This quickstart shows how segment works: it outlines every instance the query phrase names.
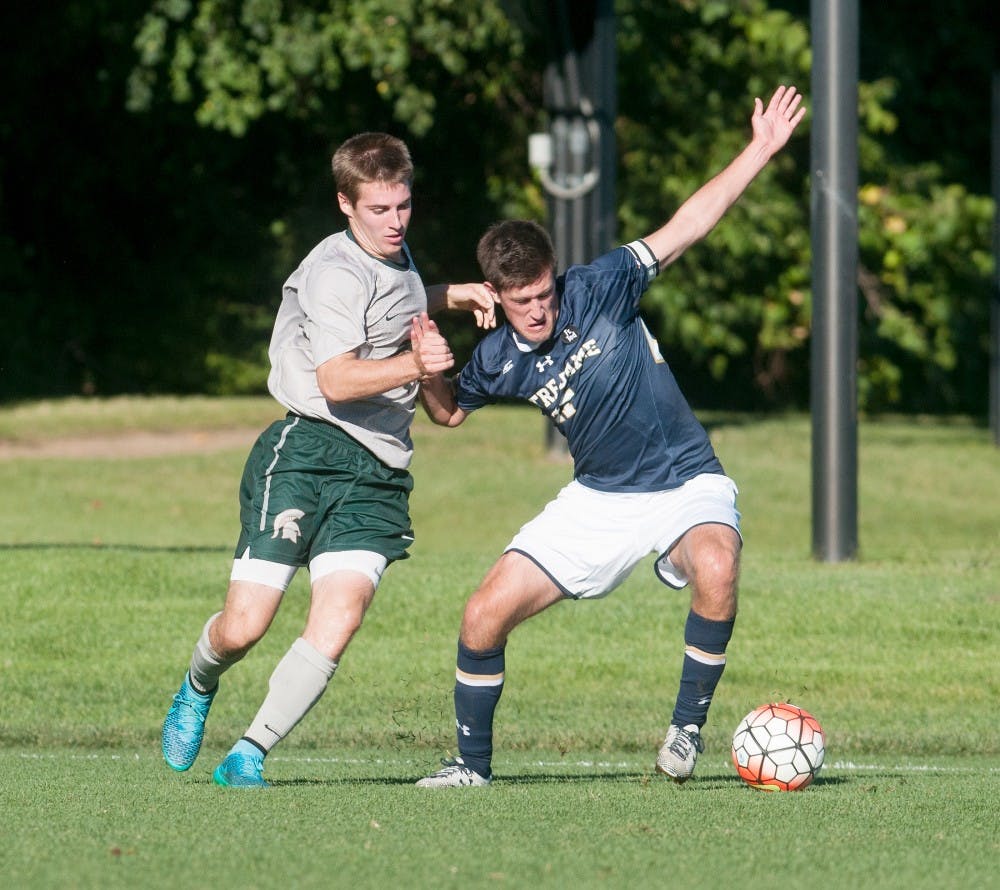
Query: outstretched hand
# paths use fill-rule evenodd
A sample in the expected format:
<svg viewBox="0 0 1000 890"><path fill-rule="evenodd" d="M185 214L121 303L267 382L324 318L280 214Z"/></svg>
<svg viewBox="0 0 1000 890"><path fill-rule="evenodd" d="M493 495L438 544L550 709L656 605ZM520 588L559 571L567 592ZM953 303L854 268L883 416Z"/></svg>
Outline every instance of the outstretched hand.
<svg viewBox="0 0 1000 890"><path fill-rule="evenodd" d="M454 358L449 345L433 320L424 312L412 319L410 337L413 354L418 368L423 378L444 372L454 366Z"/></svg>
<svg viewBox="0 0 1000 890"><path fill-rule="evenodd" d="M751 122L754 139L762 141L768 146L771 155L784 146L797 126L806 114L806 108L800 105L802 97L793 86L786 87L782 85L777 88L765 109L761 98L755 98L755 107Z"/></svg>
<svg viewBox="0 0 1000 890"><path fill-rule="evenodd" d="M446 304L449 309L467 310L473 312L478 327L484 329L490 329L495 327L497 323L495 309L497 298L494 292L482 283L467 283L463 284L448 284L446 294Z"/></svg>

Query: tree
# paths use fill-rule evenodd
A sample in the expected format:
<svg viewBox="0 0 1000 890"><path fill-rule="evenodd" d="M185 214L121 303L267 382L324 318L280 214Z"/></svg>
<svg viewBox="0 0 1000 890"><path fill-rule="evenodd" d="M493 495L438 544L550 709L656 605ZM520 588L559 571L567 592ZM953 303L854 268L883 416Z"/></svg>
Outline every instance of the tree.
<svg viewBox="0 0 1000 890"><path fill-rule="evenodd" d="M526 163L526 134L542 126L541 78L546 38L523 0L68 0L57 7L5 5L1 30L19 37L0 58L9 111L0 125L0 285L13 337L0 358L0 381L5 395L171 391L257 391L263 386L267 332L284 279L310 245L341 223L333 201L328 153L345 137L362 129L386 129L408 139L418 168L412 245L426 281L474 277L474 243L486 224L501 216L544 216L544 198ZM992 67L992 6L983 0L954 0L922 7L886 0L862 8L860 193L861 399L867 408L984 411L992 204L988 194L989 80ZM731 157L748 135L752 99L789 80L809 94L808 0L617 0L619 56L619 233L624 240L649 232ZM804 406L808 397L810 280L808 117L804 128L712 234L655 283L644 305L676 372L698 405L723 407ZM475 336L460 321L448 329L461 357Z"/></svg>
<svg viewBox="0 0 1000 890"><path fill-rule="evenodd" d="M296 185L279 158L291 151L301 152L308 133L286 123L280 128L262 126L251 140L235 140L197 125L185 109L161 97L144 116L126 112L124 84L135 62L132 44L146 0L76 0L56 5L4 6L3 33L18 35L0 59L0 71L8 87L2 128L0 225L3 260L0 283L8 332L0 359L0 397L203 391L219 378L213 369L222 341L248 360L230 373L253 366L258 387L266 355L257 314L273 297L267 256L256 247L266 237L274 208ZM258 158L270 158L262 173Z"/></svg>
<svg viewBox="0 0 1000 890"><path fill-rule="evenodd" d="M478 232L504 212L537 212L529 204L541 205L540 196L524 193L509 175L518 166L528 177L522 154L537 103L526 98L525 90L539 90L541 73L525 65L522 37L495 0L474 3L451 0L372 0L348 3L215 0L160 0L146 13L135 41L139 60L129 79L129 107L142 111L165 95L193 111L200 124L242 139L267 122L297 122L331 147L357 131L378 129L397 133L407 140L416 161L415 222L409 239L426 281L456 280L477 275L473 253ZM332 191L315 177L310 181L324 203L309 202L309 213L289 211L273 223L283 242L279 257L286 276L300 253L341 220L330 213ZM470 347L474 335L466 326L443 324L457 349ZM297 169L327 167L319 155L290 160Z"/></svg>
<svg viewBox="0 0 1000 890"><path fill-rule="evenodd" d="M808 95L810 48L807 25L784 12L770 10L764 2L652 4L639 1L619 3L620 104L619 145L623 165L621 215L623 238L637 237L659 225L701 184L721 169L746 144L754 96L766 99L778 83L793 84ZM807 382L809 315L808 146L807 123L703 243L690 251L652 286L645 307L654 314L676 372L697 403L742 406L801 403Z"/></svg>
<svg viewBox="0 0 1000 890"><path fill-rule="evenodd" d="M860 130L860 403L863 408L984 412L992 200L974 191L986 177L990 29L986 4L953 2L940 12L887 1L872 22L869 4L863 14L862 78L859 100ZM765 96L775 83L792 81L808 95L811 58L808 3L723 2L654 4L619 0L622 116L619 125L623 191L622 222L626 238L646 231L724 163L747 133L747 110L754 95ZM809 391L810 267L807 140L798 136L703 244L683 258L677 268L654 286L648 303L656 308L664 341L683 347L672 359L687 388L704 404L721 383L731 405L806 405ZM928 76L911 93L900 84L952 52L979 73L978 93L968 69L960 81ZM933 54L927 51L930 17L939 15L947 38ZM943 112L928 114L918 104L947 109L956 126L942 129ZM885 75L885 60L900 78ZM912 41L911 21L923 39ZM909 124L899 129L901 112Z"/></svg>
<svg viewBox="0 0 1000 890"><path fill-rule="evenodd" d="M433 88L445 77L467 92L495 98L503 85L514 82L509 64L519 56L517 34L496 2L458 3L453 0L372 0L351 3L266 0L228 2L224 0L158 0L145 16L135 43L140 63L130 78L130 106L145 109L154 93L161 63L166 65L170 93L177 102L196 101L196 118L202 124L243 136L250 123L273 111L304 119L329 114L334 100L343 100L353 73L367 72L379 96L392 106L393 116L417 136L425 134L434 122L439 103Z"/></svg>

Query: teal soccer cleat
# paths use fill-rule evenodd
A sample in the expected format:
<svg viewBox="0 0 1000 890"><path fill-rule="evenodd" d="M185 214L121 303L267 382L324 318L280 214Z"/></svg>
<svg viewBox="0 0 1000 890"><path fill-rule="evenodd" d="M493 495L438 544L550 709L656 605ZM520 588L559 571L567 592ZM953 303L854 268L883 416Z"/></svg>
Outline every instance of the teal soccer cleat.
<svg viewBox="0 0 1000 890"><path fill-rule="evenodd" d="M190 768L198 754L202 743L207 716L218 687L207 694L200 694L194 689L187 674L178 692L174 697L172 705L168 711L162 728L161 743L164 758L169 767L177 771L184 771Z"/></svg>
<svg viewBox="0 0 1000 890"><path fill-rule="evenodd" d="M242 750L232 750L213 772L213 780L218 786L249 788L264 788L269 787L262 775L264 769L263 754L259 752L248 753Z"/></svg>

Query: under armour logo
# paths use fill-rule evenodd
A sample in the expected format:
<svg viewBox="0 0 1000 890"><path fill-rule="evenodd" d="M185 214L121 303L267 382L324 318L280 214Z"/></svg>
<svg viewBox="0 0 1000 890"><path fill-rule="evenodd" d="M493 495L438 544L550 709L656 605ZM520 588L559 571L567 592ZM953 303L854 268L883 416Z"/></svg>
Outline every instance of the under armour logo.
<svg viewBox="0 0 1000 890"><path fill-rule="evenodd" d="M306 513L298 509L292 508L283 511L277 515L274 521L272 539L276 538L280 535L283 540L288 540L295 544L301 535L301 530L297 521L303 517Z"/></svg>
<svg viewBox="0 0 1000 890"><path fill-rule="evenodd" d="M546 356L546 357L536 362L536 368L539 373L543 373L547 367L551 366L555 363L551 356Z"/></svg>

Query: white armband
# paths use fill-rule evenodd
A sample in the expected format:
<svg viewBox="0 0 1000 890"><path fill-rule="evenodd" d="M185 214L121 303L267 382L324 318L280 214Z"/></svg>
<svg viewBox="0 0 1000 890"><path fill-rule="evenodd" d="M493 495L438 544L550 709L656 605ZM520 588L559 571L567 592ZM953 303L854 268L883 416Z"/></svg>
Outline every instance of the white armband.
<svg viewBox="0 0 1000 890"><path fill-rule="evenodd" d="M640 239L625 245L625 248L631 252L637 263L645 269L648 281L652 281L659 273L659 261L653 252L645 242Z"/></svg>

